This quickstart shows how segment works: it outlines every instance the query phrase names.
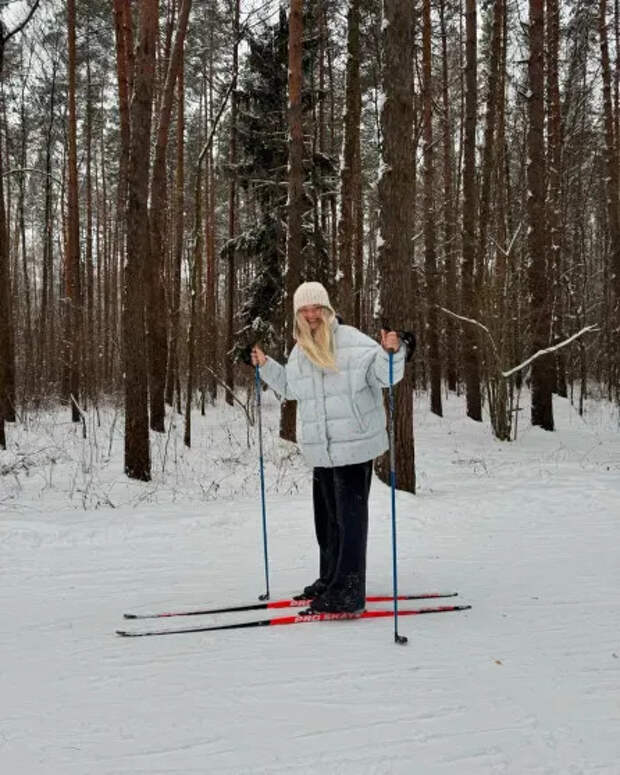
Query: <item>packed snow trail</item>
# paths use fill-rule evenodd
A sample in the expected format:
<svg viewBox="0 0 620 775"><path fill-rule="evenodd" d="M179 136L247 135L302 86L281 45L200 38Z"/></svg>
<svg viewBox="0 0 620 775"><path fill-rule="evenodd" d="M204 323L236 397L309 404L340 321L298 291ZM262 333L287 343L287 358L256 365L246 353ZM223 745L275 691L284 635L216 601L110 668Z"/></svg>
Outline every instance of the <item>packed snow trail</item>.
<svg viewBox="0 0 620 775"><path fill-rule="evenodd" d="M0 511L0 761L2 772L29 775L190 775L219 774L438 775L618 775L620 712L620 443L615 425L585 426L566 411L553 435L524 426L515 445L494 443L487 426L466 422L448 405L443 421L417 410L418 495L398 494L400 588L404 590L459 589L459 600L475 607L458 615L414 617L399 624L410 645L394 647L391 619L327 626L205 633L179 638L154 638L129 644L113 634L123 610L162 610L255 599L262 590L261 525L257 498L197 503L191 498L191 482L177 484L174 497L164 485L141 506L87 511L49 506L71 482L58 468L49 498L35 495L38 473L20 479L21 490ZM277 493L272 460L267 490L273 596L290 596L315 577L316 564L309 487L292 496ZM391 589L389 489L375 480L371 489L368 589Z"/></svg>

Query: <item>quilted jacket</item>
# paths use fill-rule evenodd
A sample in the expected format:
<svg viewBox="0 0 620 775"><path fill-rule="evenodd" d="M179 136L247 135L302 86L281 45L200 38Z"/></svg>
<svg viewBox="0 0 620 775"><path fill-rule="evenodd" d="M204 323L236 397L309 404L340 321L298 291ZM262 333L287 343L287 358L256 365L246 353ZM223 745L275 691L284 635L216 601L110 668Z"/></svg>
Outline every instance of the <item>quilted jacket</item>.
<svg viewBox="0 0 620 775"><path fill-rule="evenodd" d="M378 343L355 328L334 321L332 325L337 371L322 369L311 362L296 344L292 350L285 367L269 357L260 370L261 378L283 398L298 400L298 436L305 459L312 467L333 467L365 462L382 454L388 447L385 412L381 389L389 386L389 355ZM394 354L393 378L395 384L404 374L405 347L401 345L399 351Z"/></svg>

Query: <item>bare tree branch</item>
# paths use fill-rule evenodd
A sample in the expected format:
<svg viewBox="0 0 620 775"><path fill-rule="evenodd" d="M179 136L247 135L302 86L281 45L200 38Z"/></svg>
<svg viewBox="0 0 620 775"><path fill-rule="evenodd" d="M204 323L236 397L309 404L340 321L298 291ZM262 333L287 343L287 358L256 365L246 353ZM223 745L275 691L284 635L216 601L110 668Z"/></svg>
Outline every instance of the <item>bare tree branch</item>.
<svg viewBox="0 0 620 775"><path fill-rule="evenodd" d="M472 318L465 317L451 311L443 307L439 307L440 310L446 314L454 318L471 324L477 326L483 330L489 337L498 367L500 367L500 363L499 354L495 342L491 333L487 326Z"/></svg>
<svg viewBox="0 0 620 775"><path fill-rule="evenodd" d="M2 173L2 177L6 177L10 175L31 174L36 174L48 178L60 186L64 185L62 180L51 174L45 172L45 171L30 167L21 167L7 170Z"/></svg>
<svg viewBox="0 0 620 775"><path fill-rule="evenodd" d="M200 168L203 160L211 145L220 119L228 102L228 99L233 89L235 81L231 79L217 114L214 119L209 136L199 154L197 161L197 167Z"/></svg>
<svg viewBox="0 0 620 775"><path fill-rule="evenodd" d="M31 19L38 7L41 0L35 0L26 17L26 18L11 31L5 34L2 38L1 45L4 46L9 40L12 37L24 29Z"/></svg>
<svg viewBox="0 0 620 775"><path fill-rule="evenodd" d="M218 384L219 384L231 394L234 401L239 404L244 412L248 423L251 427L255 424L249 413L246 407L243 403L234 393L229 385L227 385L225 381L221 379L215 371L209 367L205 366L206 370L211 374Z"/></svg>
<svg viewBox="0 0 620 775"><path fill-rule="evenodd" d="M518 236L522 226L522 221L517 227L511 239L507 249L505 249L490 235L490 240L495 244L496 248L502 252L504 256L509 257L517 237Z"/></svg>
<svg viewBox="0 0 620 775"><path fill-rule="evenodd" d="M556 345L539 350L522 363L507 371L501 370L499 355L492 335L488 327L477 320L460 315L442 307L438 307L441 311L450 316L461 321L477 326L487 334L490 340L495 358L502 376L506 378L519 371L543 355L551 353L561 349L584 334L590 332L595 332L599 330L596 324L587 326Z"/></svg>

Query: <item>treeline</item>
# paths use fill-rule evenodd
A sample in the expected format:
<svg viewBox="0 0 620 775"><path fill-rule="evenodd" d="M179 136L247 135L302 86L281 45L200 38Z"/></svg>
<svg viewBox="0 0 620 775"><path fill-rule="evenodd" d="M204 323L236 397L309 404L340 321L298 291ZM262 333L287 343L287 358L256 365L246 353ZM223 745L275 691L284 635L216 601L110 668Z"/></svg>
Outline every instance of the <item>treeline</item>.
<svg viewBox="0 0 620 775"><path fill-rule="evenodd" d="M468 0L332 0L242 3L238 0L33 0L3 5L0 54L0 446L6 446L6 425L33 408L67 403L76 422L87 408L111 398L125 407L125 471L134 478L150 478L149 433L165 431L166 405L185 415L185 442L191 444L191 409L222 397L229 402L251 373L238 363L247 345L259 340L278 357L291 348L292 291L303 278L323 281L344 319L374 334L382 321L417 333L418 349L397 394L398 486L415 492L412 391L428 391L431 410L440 415L446 391L465 392L467 415L478 422L486 406L497 438L512 439L518 396L525 378L531 391L533 424L553 430L553 393L582 404L590 392L620 402L619 4L603 0L496 2ZM281 434L295 438L294 404L282 405ZM523 369L511 370L543 351Z"/></svg>

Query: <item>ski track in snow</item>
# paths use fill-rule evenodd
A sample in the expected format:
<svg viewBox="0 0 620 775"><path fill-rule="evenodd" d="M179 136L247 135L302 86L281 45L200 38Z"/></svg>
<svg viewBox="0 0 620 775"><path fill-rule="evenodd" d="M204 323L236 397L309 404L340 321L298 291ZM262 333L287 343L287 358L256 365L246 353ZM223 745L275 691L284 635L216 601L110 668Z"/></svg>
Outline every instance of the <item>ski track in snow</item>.
<svg viewBox="0 0 620 775"><path fill-rule="evenodd" d="M488 427L461 419L462 405L454 398L443 419L432 417L421 404L415 423L419 495L397 494L400 592L460 591L456 603L472 603L471 611L400 619L399 630L410 638L407 647L393 645L393 620L329 623L127 640L115 637L114 628L138 626L124 621L121 613L252 602L264 588L259 496L197 501L192 478L176 483L174 496L159 482L153 501L80 512L66 498L62 469L54 474L58 486L39 491L43 476L22 477L17 488L0 476L0 771L9 775L285 775L620 775L620 438L617 429L593 412L587 425L564 402L556 401L557 432L548 434L523 424L516 444L493 443ZM283 448L273 445L268 470L268 514L272 599L292 594L316 576L309 476L293 455L286 470L277 462ZM390 491L375 478L372 489L368 568L369 592L391 591ZM264 618L266 611L191 618L192 625ZM275 405L268 402L267 427L277 428ZM235 429L235 414L219 408L227 423ZM295 495L281 493L293 480ZM211 435L218 416L207 418Z"/></svg>

